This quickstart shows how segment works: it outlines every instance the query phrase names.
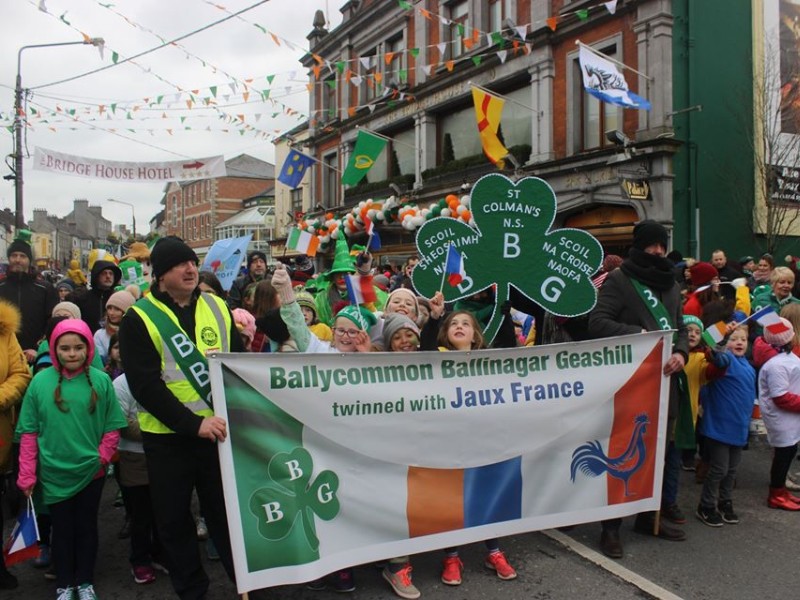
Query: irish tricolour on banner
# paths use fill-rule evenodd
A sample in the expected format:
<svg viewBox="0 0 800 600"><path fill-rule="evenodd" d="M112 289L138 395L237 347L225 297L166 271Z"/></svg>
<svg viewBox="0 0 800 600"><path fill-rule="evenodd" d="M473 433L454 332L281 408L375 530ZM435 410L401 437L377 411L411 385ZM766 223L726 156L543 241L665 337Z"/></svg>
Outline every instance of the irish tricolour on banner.
<svg viewBox="0 0 800 600"><path fill-rule="evenodd" d="M629 515L659 508L669 381L661 372L670 352L670 332L655 332L591 342L466 353L440 352L329 354L215 355L210 360L215 412L228 421L229 435L220 448L225 496L239 591L313 580L340 568L512 534Z"/></svg>

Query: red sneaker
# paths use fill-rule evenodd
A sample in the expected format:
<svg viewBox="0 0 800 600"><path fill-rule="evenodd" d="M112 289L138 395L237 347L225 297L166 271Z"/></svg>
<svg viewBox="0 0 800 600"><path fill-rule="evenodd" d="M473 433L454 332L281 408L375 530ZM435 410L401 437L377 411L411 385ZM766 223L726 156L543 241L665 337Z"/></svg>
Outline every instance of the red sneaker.
<svg viewBox="0 0 800 600"><path fill-rule="evenodd" d="M495 570L498 577L503 580L508 580L516 578L517 574L515 570L508 562L503 552L497 551L489 554L484 563L487 568Z"/></svg>
<svg viewBox="0 0 800 600"><path fill-rule="evenodd" d="M463 567L463 563L458 556L445 556L443 563L443 570L441 580L446 585L456 586L461 584L461 572Z"/></svg>
<svg viewBox="0 0 800 600"><path fill-rule="evenodd" d="M156 577L154 569L148 565L142 566L133 566L132 571L135 583L140 584L148 584L155 581Z"/></svg>

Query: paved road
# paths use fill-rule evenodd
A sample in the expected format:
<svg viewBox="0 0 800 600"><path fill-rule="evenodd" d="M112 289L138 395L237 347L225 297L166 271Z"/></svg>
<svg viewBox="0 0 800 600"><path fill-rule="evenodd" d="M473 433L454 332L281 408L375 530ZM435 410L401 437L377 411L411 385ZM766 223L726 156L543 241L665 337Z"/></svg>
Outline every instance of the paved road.
<svg viewBox="0 0 800 600"><path fill-rule="evenodd" d="M796 545L800 535L800 514L766 509L770 449L757 440L745 454L735 496L736 508L742 523L714 530L691 517L685 526L689 539L681 543L667 542L633 533L631 518L623 526L626 557L613 562L596 553L600 527L595 524L580 525L566 534L545 532L526 534L503 540L503 548L519 572L518 580L502 582L482 566L482 544L474 544L461 551L465 565L464 582L458 589L442 585L438 579L441 554L434 552L414 557L414 580L425 598L433 600L489 599L566 600L581 598L622 600L647 597L723 600L750 598L787 598L796 596ZM154 584L142 586L133 583L127 562L127 542L115 538L124 516L111 505L117 486L109 480L101 510L101 546L96 587L100 600L173 599L168 578L162 574ZM43 579L42 572L25 563L13 569L21 581L19 589L1 596L4 600L36 600L56 597L53 584ZM350 596L355 600L389 599L394 597L374 567L366 566L356 569L357 591ZM327 600L344 596L331 591L312 592L301 586L289 586L251 595L252 599L299 600ZM206 562L213 584L208 600L234 599L237 594L218 563ZM690 516L699 498L700 487L694 483L692 473L682 473L681 506ZM630 581L649 587L644 591Z"/></svg>

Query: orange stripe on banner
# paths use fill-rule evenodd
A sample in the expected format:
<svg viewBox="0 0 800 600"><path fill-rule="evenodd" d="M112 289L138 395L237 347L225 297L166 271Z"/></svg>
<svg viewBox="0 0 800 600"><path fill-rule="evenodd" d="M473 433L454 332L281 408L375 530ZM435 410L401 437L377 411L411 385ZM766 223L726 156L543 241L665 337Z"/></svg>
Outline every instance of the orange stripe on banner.
<svg viewBox="0 0 800 600"><path fill-rule="evenodd" d="M659 427L659 395L662 378L662 364L663 340L658 343L632 376L614 396L614 420L607 455L612 460L628 454L628 459L619 464L610 466L607 476L608 494L608 504L615 504L640 500L653 496L657 439ZM634 448L641 431L636 424L636 417L645 413L649 420L643 435L647 454L643 458L640 452ZM625 493L625 480L626 476L628 496Z"/></svg>
<svg viewBox="0 0 800 600"><path fill-rule="evenodd" d="M408 467L408 490L407 513L410 537L416 537L460 529L464 527L464 471L460 469L436 469L416 467Z"/></svg>

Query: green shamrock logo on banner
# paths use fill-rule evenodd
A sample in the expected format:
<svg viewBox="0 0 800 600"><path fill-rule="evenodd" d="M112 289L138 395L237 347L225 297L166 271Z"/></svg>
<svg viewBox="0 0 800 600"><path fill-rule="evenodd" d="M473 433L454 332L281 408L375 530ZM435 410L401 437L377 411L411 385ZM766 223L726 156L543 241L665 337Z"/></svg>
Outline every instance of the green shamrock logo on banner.
<svg viewBox="0 0 800 600"><path fill-rule="evenodd" d="M318 474L312 481L313 461L309 452L303 448L296 448L290 453L280 453L275 455L269 463L267 471L271 483L255 491L249 501L250 512L257 517L259 533L268 540L276 541L284 538L289 534L297 520L301 520L306 542L315 553L319 546L314 520L315 513L319 518L327 521L331 520L338 514L340 507L336 494L339 486L339 478L333 471L325 470Z"/></svg>
<svg viewBox="0 0 800 600"><path fill-rule="evenodd" d="M498 308L509 300L510 285L552 314L568 317L578 316L591 310L596 302L596 291L590 278L600 267L603 257L602 247L596 239L585 231L570 228L550 230L556 215L556 197L551 187L543 179L528 177L515 182L501 174L490 174L477 181L471 193L471 209L475 223L475 228L449 218L437 218L427 221L418 231L416 241L420 259L412 274L413 284L420 294L430 298L441 289L447 302L464 299L496 285L494 313L484 331L487 340L493 340L504 316ZM455 278L447 278L446 259L451 245L463 261L463 275Z"/></svg>

